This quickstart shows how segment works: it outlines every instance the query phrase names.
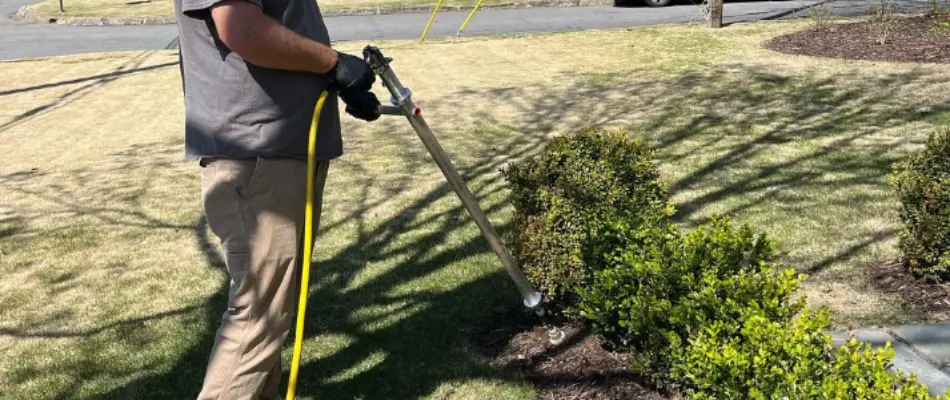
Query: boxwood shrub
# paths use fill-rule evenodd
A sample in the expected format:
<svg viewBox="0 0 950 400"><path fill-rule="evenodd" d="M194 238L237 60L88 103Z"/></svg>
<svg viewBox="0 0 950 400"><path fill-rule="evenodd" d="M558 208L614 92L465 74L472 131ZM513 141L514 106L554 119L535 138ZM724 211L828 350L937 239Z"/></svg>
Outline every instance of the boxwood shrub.
<svg viewBox="0 0 950 400"><path fill-rule="evenodd" d="M676 387L689 399L714 400L755 399L816 400L820 399L891 400L931 399L926 389L913 378L889 373L893 350L887 348L876 351L852 341L834 350L830 336L823 332L830 326L827 312L810 310L798 292L805 276L777 262L772 241L747 226L735 226L726 218L716 218L684 235L671 221L672 210L649 149L622 131L604 132L589 130L556 139L537 156L503 170L512 187L515 211L511 250L530 278L547 296L548 304L586 321L606 342L631 352L632 368L655 378L657 383ZM950 143L946 135L932 138L927 151L909 161L898 176L897 187L906 194L904 218L913 221L901 247L932 275L937 275L950 228L935 216L945 215L949 197L945 183L950 172Z"/></svg>
<svg viewBox="0 0 950 400"><path fill-rule="evenodd" d="M637 221L641 224L670 224L667 217L672 213L651 152L640 140L631 140L625 131L585 130L552 140L539 155L511 165L502 172L510 184L515 209L513 234L509 239L512 253L530 279L545 295L550 307L570 310L576 301L575 288L584 285L601 263L585 253L592 241L601 240L593 232L606 220L618 218Z"/></svg>
<svg viewBox="0 0 950 400"><path fill-rule="evenodd" d="M669 370L671 351L686 345L687 341L712 324L722 324L738 330L741 321L751 315L760 315L770 320L787 320L804 309L804 302L795 299L795 293L803 278L790 269L783 269L773 262L773 245L765 236L754 234L749 227L735 228L727 218L717 218L686 235L658 234L622 220L615 221L598 233L602 237L597 242L610 245L596 250L608 261L606 267L596 272L590 284L578 289L581 315L589 321L594 329L611 342L628 347L637 354L638 369L663 375Z"/></svg>
<svg viewBox="0 0 950 400"><path fill-rule="evenodd" d="M942 128L931 135L924 150L909 157L897 166L891 180L896 190L902 205L900 215L904 225L900 238L900 248L903 260L912 273L932 281L947 281L950 277L950 128Z"/></svg>
<svg viewBox="0 0 950 400"><path fill-rule="evenodd" d="M824 333L829 327L829 318L826 312L808 311L791 321L771 320L759 315L750 315L736 327L718 321L705 327L698 335L676 353L671 378L680 384L687 398L697 400L741 399L758 400L786 399L795 400L852 399L857 400L923 400L932 398L925 386L919 383L915 377L889 371L895 352L889 345L876 351L852 339L835 350L831 336Z"/></svg>
<svg viewBox="0 0 950 400"><path fill-rule="evenodd" d="M579 289L581 314L609 341L631 351L632 369L653 376L658 383L677 387L688 399L813 400L825 399L886 400L932 399L926 388L913 378L889 372L893 349L873 350L854 341L834 350L829 334L830 320L826 312L808 309L805 297L798 293L805 276L774 262L773 243L747 226L736 227L726 218L717 218L682 237L617 221L606 226L598 243L611 245L599 249L607 263L603 269L596 271L590 285Z"/></svg>

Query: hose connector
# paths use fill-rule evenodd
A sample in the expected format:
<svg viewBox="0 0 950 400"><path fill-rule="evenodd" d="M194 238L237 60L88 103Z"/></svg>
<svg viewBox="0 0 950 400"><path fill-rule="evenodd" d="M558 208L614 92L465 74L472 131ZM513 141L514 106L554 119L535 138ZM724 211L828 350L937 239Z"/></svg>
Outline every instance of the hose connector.
<svg viewBox="0 0 950 400"><path fill-rule="evenodd" d="M553 346L558 346L562 344L565 340L567 336L563 329L554 325L550 325L547 330L549 341Z"/></svg>
<svg viewBox="0 0 950 400"><path fill-rule="evenodd" d="M551 315L542 305L542 295L536 292L534 296L525 297L524 303L528 308L530 310L536 313L540 318L547 331L548 338L551 345L556 346L562 344L565 340L567 335L554 320Z"/></svg>

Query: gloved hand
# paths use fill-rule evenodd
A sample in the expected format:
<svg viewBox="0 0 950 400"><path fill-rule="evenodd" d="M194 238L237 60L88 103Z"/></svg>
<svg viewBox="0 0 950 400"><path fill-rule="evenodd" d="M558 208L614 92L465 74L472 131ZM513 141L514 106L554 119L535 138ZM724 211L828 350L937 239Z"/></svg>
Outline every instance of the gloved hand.
<svg viewBox="0 0 950 400"><path fill-rule="evenodd" d="M336 64L328 73L332 80L334 88L342 92L347 90L364 91L370 90L376 79L375 75L369 64L359 57L343 53L338 53L338 59Z"/></svg>
<svg viewBox="0 0 950 400"><path fill-rule="evenodd" d="M381 116L378 112L380 103L375 94L369 91L363 90L344 90L339 93L340 98L346 103L345 111L349 114L359 119L367 121L375 121Z"/></svg>

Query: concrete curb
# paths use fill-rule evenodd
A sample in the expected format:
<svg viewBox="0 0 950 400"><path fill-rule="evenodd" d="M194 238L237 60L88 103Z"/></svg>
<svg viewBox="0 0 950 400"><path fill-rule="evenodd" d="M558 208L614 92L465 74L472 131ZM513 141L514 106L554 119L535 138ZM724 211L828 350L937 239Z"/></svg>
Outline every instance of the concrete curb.
<svg viewBox="0 0 950 400"><path fill-rule="evenodd" d="M35 23L51 23L75 26L149 25L174 24L176 20L174 16L135 18L125 17L60 17L53 15L38 15L27 6L22 6L11 17L15 19ZM514 2L486 5L481 6L479 10L496 10L519 9L546 7L578 7L614 4L615 0L531 0L526 2ZM323 11L323 17L352 16L362 16L404 13L429 13L434 9L434 5L376 8L355 8L333 9ZM473 10L473 5L460 6L454 5L444 5L439 12L468 11Z"/></svg>
<svg viewBox="0 0 950 400"><path fill-rule="evenodd" d="M941 346L943 337L948 326L944 324L938 324L903 326L893 330L858 330L846 332L830 332L836 347L841 345L852 337L860 342L870 344L872 348L877 349L882 347L889 342L895 351L895 357L892 361L893 368L908 373L912 373L916 375L920 382L927 386L931 394L935 396L943 396L950 388L950 378L939 361L947 356L948 346ZM904 335L896 334L904 331Z"/></svg>
<svg viewBox="0 0 950 400"><path fill-rule="evenodd" d="M911 346L923 357L939 368L945 371L950 371L950 322L943 322L932 324L906 325L898 327L889 332L893 337Z"/></svg>

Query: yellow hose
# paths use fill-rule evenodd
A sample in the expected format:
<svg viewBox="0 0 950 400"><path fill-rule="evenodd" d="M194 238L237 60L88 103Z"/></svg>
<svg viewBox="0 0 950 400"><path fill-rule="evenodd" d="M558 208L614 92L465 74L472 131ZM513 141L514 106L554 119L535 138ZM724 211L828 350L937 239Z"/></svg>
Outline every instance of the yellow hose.
<svg viewBox="0 0 950 400"><path fill-rule="evenodd" d="M457 33L457 36L460 36L461 34L466 28L474 16L477 11L478 11L484 0L479 0L474 7L471 12L460 27Z"/></svg>
<svg viewBox="0 0 950 400"><path fill-rule="evenodd" d="M435 18L442 5L444 0L439 0L434 8L422 35L419 42L424 42L427 37L432 24L433 24Z"/></svg>
<svg viewBox="0 0 950 400"><path fill-rule="evenodd" d="M313 246L314 187L316 167L316 145L318 134L319 120L328 92L324 91L317 102L314 112L309 134L306 192L306 199L302 258L300 263L302 267L301 286L297 317L294 350L286 399L291 400L295 399L295 392L297 383L302 352L302 345L304 333L305 317L309 287L310 272Z"/></svg>

